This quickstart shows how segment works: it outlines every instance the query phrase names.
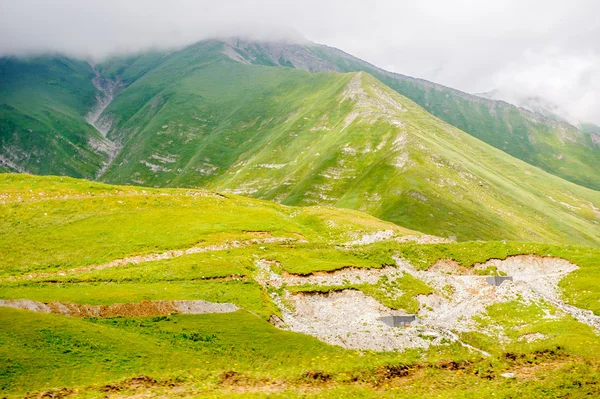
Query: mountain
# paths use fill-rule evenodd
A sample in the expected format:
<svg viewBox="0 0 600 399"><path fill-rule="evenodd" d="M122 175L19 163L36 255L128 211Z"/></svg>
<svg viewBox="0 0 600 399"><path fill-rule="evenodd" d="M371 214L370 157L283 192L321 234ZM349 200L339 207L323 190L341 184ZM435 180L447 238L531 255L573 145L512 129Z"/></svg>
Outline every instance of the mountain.
<svg viewBox="0 0 600 399"><path fill-rule="evenodd" d="M107 108L102 117L112 119L111 140L122 143L122 150L102 178L113 183L131 183L156 186L200 186L273 200L290 205L326 204L361 210L404 226L431 234L470 239L502 238L597 243L598 237L594 204L598 203L598 193L563 181L515 159L444 123L368 74L310 73L295 69L252 64L233 59L227 43L211 41L197 44L177 53L146 58L117 60L98 67L118 71L126 87ZM267 58L256 49L246 52L264 63ZM277 57L282 59L300 62L285 52Z"/></svg>
<svg viewBox="0 0 600 399"><path fill-rule="evenodd" d="M311 43L305 44L256 42L239 39L225 40L226 53L232 58L240 62L276 66L288 66L313 72L331 71L342 72L367 72L401 94L411 99L437 117L487 143L548 172L589 188L600 189L600 177L595 171L600 168L600 145L596 138L552 114L545 114L542 108L529 109L520 108L502 101L486 99L424 80L386 71L332 47Z"/></svg>
<svg viewBox="0 0 600 399"><path fill-rule="evenodd" d="M505 239L598 244L598 192L563 180L519 160L446 123L396 91L400 80L396 75L386 75L391 87L367 73L339 73L326 70L353 69L342 61L341 52L323 46L210 40L174 52L155 52L111 59L89 68L88 77L96 87L97 104L79 112L81 120L93 110L102 110L94 117L92 134L104 140L106 150L93 172L100 179L111 183L180 187L204 187L273 200L288 205L329 205L360 210L414 230L463 240L484 239ZM572 143L588 156L586 165L578 171L593 180L598 173L588 171L595 161L593 149ZM579 162L574 151L564 154L572 162Z"/></svg>
<svg viewBox="0 0 600 399"><path fill-rule="evenodd" d="M281 65L291 64L298 68L311 70L311 60L317 55L319 70L346 72L364 71L372 75L397 92L411 99L435 116L485 142L518 158L558 176L589 188L600 189L600 176L596 171L600 169L600 143L588 133L582 131L568 123L517 107L502 101L489 100L424 80L386 71L337 49L322 45L311 44L305 45L297 44L288 46L286 51L281 51L280 46L269 44L258 44L241 40L227 43L231 48L247 62ZM258 57L244 57L248 50L260 48L265 55Z"/></svg>
<svg viewBox="0 0 600 399"><path fill-rule="evenodd" d="M62 174L78 177L94 178L98 170L107 159L109 152L105 138L87 122L86 117L95 106L98 92L92 81L95 73L87 62L74 60L59 56L53 57L48 56L28 59L0 58L0 166L7 171L14 171L41 174Z"/></svg>
<svg viewBox="0 0 600 399"><path fill-rule="evenodd" d="M95 397L218 397L276 395L284 397L491 397L594 397L600 376L600 192L565 179L503 151L433 115L398 89L418 94L425 83L373 71L342 72L365 64L335 50L308 43L261 43L234 40L208 40L177 50L115 57L96 64L58 56L1 60L0 71L0 280L0 398ZM522 123L528 114L538 121L526 130L539 141L544 127L552 138L556 132L546 117L502 103L470 97L429 83L427 104L456 105L450 118L480 126L473 110L476 100L516 112L509 121L477 107L495 121ZM563 149L566 168L572 176L595 181L596 135L573 129L574 141ZM559 151L550 138L545 146L534 140L532 162L544 158L534 151ZM522 139L508 134L506 141L521 146ZM584 155L588 158L581 170L574 169ZM58 174L85 177L41 176L35 174Z"/></svg>
<svg viewBox="0 0 600 399"><path fill-rule="evenodd" d="M590 134L593 143L597 145L600 140L600 127L592 123L586 122L572 116L565 109L550 101L537 96L533 97L504 90L493 90L475 95L493 100L505 101L512 104L529 111L537 113L551 119L569 123L584 132Z"/></svg>
<svg viewBox="0 0 600 399"><path fill-rule="evenodd" d="M292 67L312 72L334 71L339 72L351 72L364 71L374 76L401 94L411 99L437 117L487 143L548 172L589 188L600 189L600 178L596 172L600 166L600 147L598 133L581 126L577 128L551 112L547 114L544 107L536 106L527 109L514 106L501 101L489 100L423 80L385 71L337 49L308 42L261 42L239 39L211 41L220 42L224 46L223 53L241 63L273 66ZM124 83L130 83L166 61L174 53L163 51L113 59L105 63L103 71L104 78L123 79ZM99 156L104 160L114 157L118 144L96 139L92 142L101 149ZM4 157L6 161L23 170L27 170L16 153L26 154L23 145L13 144L9 151L15 155ZM41 173L63 173L64 166L45 168ZM10 70L4 73L5 79L9 78ZM87 70L88 75L94 72Z"/></svg>
<svg viewBox="0 0 600 399"><path fill-rule="evenodd" d="M530 96L506 90L493 90L488 92L478 93L474 95L492 100L501 101L505 101L516 106L524 109L528 111L537 113L551 119L558 121L566 122L578 127L582 123L572 116L564 109L552 102L544 99L538 96Z"/></svg>

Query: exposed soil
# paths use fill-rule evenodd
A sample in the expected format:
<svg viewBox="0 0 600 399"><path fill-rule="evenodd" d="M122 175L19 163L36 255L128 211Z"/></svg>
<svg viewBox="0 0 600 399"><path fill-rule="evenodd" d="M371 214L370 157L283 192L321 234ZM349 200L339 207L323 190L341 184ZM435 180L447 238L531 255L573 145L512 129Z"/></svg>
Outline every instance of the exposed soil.
<svg viewBox="0 0 600 399"><path fill-rule="evenodd" d="M289 294L285 296L285 300L292 304L294 311L282 311L283 320L291 330L312 335L328 343L354 349L363 349L383 351L401 350L408 348L427 348L430 344L430 340L421 335L422 331L415 327L397 328L391 327L377 320L383 315L402 314L406 312L390 310L371 297L359 291L353 290L333 291L326 294L313 293L309 294L303 293ZM428 336L439 343L443 337L438 333L432 330Z"/></svg>
<svg viewBox="0 0 600 399"><path fill-rule="evenodd" d="M82 317L113 317L117 316L130 317L143 317L176 314L191 314L224 313L234 312L239 309L237 306L229 303L214 303L200 300L178 301L144 301L137 303L131 303L107 305L87 305L58 302L53 302L45 303L28 300L0 300L0 306L16 308L38 312L58 314L67 316Z"/></svg>
<svg viewBox="0 0 600 399"><path fill-rule="evenodd" d="M538 333L532 333L523 335L518 338L519 341L523 341L529 343L545 339L546 335L542 333L536 332Z"/></svg>
<svg viewBox="0 0 600 399"><path fill-rule="evenodd" d="M579 321L592 327L600 333L600 316L596 316L592 311L575 307L564 302L558 286L561 279L579 267L561 258L545 257L534 255L511 256L504 260L494 259L482 264L475 265L475 267L487 268L489 266L495 266L501 271L514 277L514 285L536 299L542 299L565 313L570 315Z"/></svg>
<svg viewBox="0 0 600 399"><path fill-rule="evenodd" d="M159 387L163 387L172 388L178 385L172 380L160 381L148 376L139 376L122 381L117 383L104 385L100 389L100 391L105 392L111 393L151 388Z"/></svg>
<svg viewBox="0 0 600 399"><path fill-rule="evenodd" d="M69 388L59 388L57 389L48 390L33 394L28 394L23 398L28 399L44 399L48 398L57 399L70 397L74 395L75 391Z"/></svg>
<svg viewBox="0 0 600 399"><path fill-rule="evenodd" d="M447 274L460 275L474 275L473 268L469 268L461 265L457 262L453 260L447 259L442 259L437 261L427 269L430 272L434 272Z"/></svg>
<svg viewBox="0 0 600 399"><path fill-rule="evenodd" d="M509 368L509 372L513 373L518 380L540 380L549 375L547 374L554 374L562 372L558 370L573 363L573 361L568 359L563 360L558 360L546 363L528 364L517 365Z"/></svg>
<svg viewBox="0 0 600 399"><path fill-rule="evenodd" d="M262 238L272 237L272 235L270 232L266 231L248 231L244 230L243 233L250 235L250 236Z"/></svg>
<svg viewBox="0 0 600 399"><path fill-rule="evenodd" d="M248 281L248 277L244 275L236 275L216 276L212 276L192 278L186 278L183 280L179 278L172 279L166 278L161 280L161 282L183 282L181 281L190 282L213 281ZM103 280L94 278L96 279L91 280L87 280L83 279L76 281L49 280L44 280L38 284L46 284L69 285L75 285L88 284L96 282L102 282Z"/></svg>
<svg viewBox="0 0 600 399"><path fill-rule="evenodd" d="M449 243L454 242L454 240L446 238L429 235L415 235L397 236L398 232L393 230L381 230L375 232L363 234L358 238L342 244L346 246L365 245L383 241L394 240L401 243L411 242L419 244L428 244Z"/></svg>
<svg viewBox="0 0 600 399"><path fill-rule="evenodd" d="M313 292L283 293L272 292L271 297L282 312L282 318L277 320L276 326L312 335L325 342L353 349L386 350L402 350L408 348L424 348L444 342L455 341L483 355L490 355L459 340L458 334L482 329L474 317L483 314L490 305L517 300L527 303L548 303L583 322L600 330L600 317L594 316L591 311L579 309L562 302L558 293L558 283L560 279L578 267L565 260L549 257L529 256L515 256L502 260L494 259L467 269L451 260L441 260L425 271L416 269L405 260L396 257L397 266L378 269L356 268L346 268L329 272L317 272L304 276L286 273L279 275L271 269L272 263L262 260L256 262L259 272L259 284L276 288L308 284L326 287L365 283L374 284L384 275L391 281L407 273L425 282L435 290L435 294L417 296L420 306L416 321L407 327L389 327L378 319L383 316L407 314L402 311L395 311L384 306L374 299L357 290L332 291L328 293ZM493 266L515 279L496 286L488 284L484 276L474 275L473 270L484 269ZM532 334L520 339L529 342L546 338L538 334ZM499 330L491 329L485 333L505 339L502 329L498 326Z"/></svg>
<svg viewBox="0 0 600 399"><path fill-rule="evenodd" d="M346 267L335 271L315 272L305 276L293 274L285 272L281 275L287 286L310 284L325 286L338 286L346 284L374 284L378 282L381 277L386 276L391 279L394 279L402 276L403 272L398 270L396 267L389 266L377 269L367 268Z"/></svg>

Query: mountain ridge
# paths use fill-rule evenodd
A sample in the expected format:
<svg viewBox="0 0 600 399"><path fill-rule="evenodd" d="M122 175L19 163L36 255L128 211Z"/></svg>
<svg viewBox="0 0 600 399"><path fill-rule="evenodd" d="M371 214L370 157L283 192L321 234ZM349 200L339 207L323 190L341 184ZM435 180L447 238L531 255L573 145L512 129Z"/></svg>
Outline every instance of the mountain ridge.
<svg viewBox="0 0 600 399"><path fill-rule="evenodd" d="M313 53L334 64L332 70L340 72L367 71L395 90L416 102L434 115L470 134L516 157L566 179L591 188L600 189L600 179L594 171L600 167L600 146L592 136L567 123L558 122L543 115L520 109L506 102L486 99L422 79L386 71L341 50L322 45L313 44L304 46L304 51ZM485 104L487 111L478 107ZM565 151L570 154L565 157ZM590 152L592 153L590 166Z"/></svg>
<svg viewBox="0 0 600 399"><path fill-rule="evenodd" d="M430 234L468 239L508 239L595 244L600 240L596 231L598 192L575 185L525 163L436 117L417 103L365 71L348 74L336 72L309 72L282 64L293 64L283 56L290 53L304 62L307 49L302 45L284 46L273 44L267 49L257 44L232 59L227 42L204 41L177 52L163 53L158 52L109 60L96 66L103 79L122 83L123 87L98 118L111 126L106 137L122 147L101 178L110 183L180 187L207 187L241 193L293 205L325 204L365 211L389 221Z"/></svg>

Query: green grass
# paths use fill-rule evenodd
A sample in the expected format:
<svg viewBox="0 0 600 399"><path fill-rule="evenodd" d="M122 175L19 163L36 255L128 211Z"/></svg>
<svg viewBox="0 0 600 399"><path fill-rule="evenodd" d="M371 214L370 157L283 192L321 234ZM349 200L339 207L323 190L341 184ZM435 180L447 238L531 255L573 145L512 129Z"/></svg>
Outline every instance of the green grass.
<svg viewBox="0 0 600 399"><path fill-rule="evenodd" d="M514 354L514 360L503 353L492 359L482 359L465 353L457 347L440 348L423 355L409 351L400 357L396 354L366 352L361 356L355 352L329 346L305 335L281 331L258 318L245 312L226 314L148 318L77 319L0 308L0 357L3 361L0 376L0 392L7 397L22 397L24 393L64 387L76 389L77 396L92 397L102 394L105 384L120 385L119 381L142 375L148 375L176 386L156 385L143 389L158 396L166 396L173 390L192 396L223 397L260 397L265 395L252 389L285 383L283 392L274 391L275 397L344 397L355 395L366 397L459 397L472 398L486 396L494 392L501 397L510 397L518 392L529 397L574 397L594 394L600 373L592 352L583 358L574 357L555 347L543 352L528 349ZM537 370L537 378L508 380L498 376L506 370L519 370L524 367ZM312 371L328 377L325 387L305 376ZM408 366L408 377L394 377L385 370ZM439 360L454 358L457 369L447 368ZM228 371L235 379L224 381L222 371ZM140 393L124 384L124 392ZM229 386L242 388L233 392Z"/></svg>
<svg viewBox="0 0 600 399"><path fill-rule="evenodd" d="M487 308L486 313L475 318L482 328L493 326L501 326L507 341L493 339L483 331L475 333L467 333L462 336L466 342L476 345L482 345L494 353L499 354L507 352L520 352L524 350L537 351L542 351L559 346L563 352L580 356L584 356L589 353L599 353L600 347L600 340L593 328L578 322L571 317L557 314L556 310L546 304L526 304L520 301L513 301L505 303L493 305ZM519 341L519 337L540 332L544 336L542 340L529 343Z"/></svg>
<svg viewBox="0 0 600 399"><path fill-rule="evenodd" d="M197 316L172 316L166 319L128 319L86 320L34 313L2 308L0 312L0 339L3 344L0 351L4 366L0 381L3 393L11 392L16 393L46 388L110 382L120 378L149 373L157 377L193 373L206 375L217 370L269 370L274 373L299 372L310 365L316 353L325 356L345 353L342 349L331 347L307 336L278 330L255 316L244 312ZM204 341L189 339L192 332L216 337L212 340ZM61 373L53 372L60 367Z"/></svg>
<svg viewBox="0 0 600 399"><path fill-rule="evenodd" d="M281 248L275 247L265 252L261 257L265 259L278 262L281 270L294 274L307 275L315 271L332 271L342 269L347 267L366 268L379 268L386 265L391 265L395 263L388 253L379 253L368 248L366 249L361 248L347 249L333 248L330 246L317 246L305 244L295 246L293 251L286 250L286 248Z"/></svg>
<svg viewBox="0 0 600 399"><path fill-rule="evenodd" d="M392 229L402 235L415 233L363 214L328 208L291 208L271 203L234 196L223 197L200 191L136 189L93 183L84 183L70 178L36 177L0 174L0 187L9 187L6 201L0 204L0 276L17 276L34 272L50 272L101 263L130 256L148 254L239 240L250 240L260 238L255 232L265 232L267 236L309 240L319 242L342 242L347 240L349 232L367 232L382 229ZM329 220L341 219L346 212L347 216L343 224L331 229L326 225ZM47 191L35 189L40 180L47 181L52 188Z"/></svg>
<svg viewBox="0 0 600 399"><path fill-rule="evenodd" d="M150 337L142 339L136 334L99 325L95 325L80 319L68 318L2 308L0 312L1 319L0 330L2 369L0 385L3 394L11 393L15 394L39 390L49 387L61 387L65 385L87 385L99 381L137 375L140 371L161 374L178 367L199 367L203 366L188 350L183 353L171 347L172 352L171 356L157 356L164 350L163 343Z"/></svg>
<svg viewBox="0 0 600 399"><path fill-rule="evenodd" d="M397 355L390 353L367 353L360 357L356 352L327 345L309 336L278 330L260 318L243 311L227 314L196 315L143 318L77 319L2 308L0 312L0 343L0 358L5 366L0 374L1 393L17 396L27 391L37 391L54 387L99 386L117 380L140 375L147 375L192 384L199 381L215 385L219 380L219 371L228 370L259 378L302 380L302 375L311 370L322 370L343 379L366 372L365 376L374 372L378 366L397 362ZM463 358L466 354L458 346L433 350L426 357L433 360L453 354ZM408 351L403 357L404 361L413 362L422 358L419 353ZM60 374L55 372L57 365L61 370Z"/></svg>
<svg viewBox="0 0 600 399"><path fill-rule="evenodd" d="M165 260L126 265L115 268L78 273L73 275L59 276L52 276L33 280L42 282L50 280L68 283L91 282L145 282L168 281L206 280L230 277L246 277L253 268L252 254L259 253L260 249L253 248L249 249L236 249L194 254L187 255Z"/></svg>

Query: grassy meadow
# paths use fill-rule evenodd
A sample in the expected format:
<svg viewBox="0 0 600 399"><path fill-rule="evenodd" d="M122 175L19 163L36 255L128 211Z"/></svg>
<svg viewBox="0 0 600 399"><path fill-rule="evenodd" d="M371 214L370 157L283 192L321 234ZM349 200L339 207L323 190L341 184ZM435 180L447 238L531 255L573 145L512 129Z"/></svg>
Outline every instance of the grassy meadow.
<svg viewBox="0 0 600 399"><path fill-rule="evenodd" d="M600 313L597 303L600 292L594 282L600 266L600 250L594 247L512 242L462 242L442 244L399 243L392 239L365 245L345 245L363 235L391 229L396 237L420 234L351 210L322 207L294 208L259 200L188 189L151 189L109 185L68 178L3 175L0 180L2 194L0 208L0 300L25 299L46 303L55 301L87 305L104 305L155 300L201 300L235 304L241 308L235 313L144 317L79 318L0 307L0 394L10 398L44 394L88 398L109 396L178 397L291 397L411 397L472 398L489 396L506 397L592 397L597 394L600 371L600 338L591 328L567 316L549 319L545 316L556 312L550 305L513 302L495 305L478 317L482 333L461 333L461 341L491 353L490 358L451 341L425 350L386 352L350 350L324 343L311 336L278 329L268 322L279 311L266 289L257 282L259 258L274 262L276 272L298 274L338 270L346 267L377 268L394 264L393 256L400 256L423 271L440 259L453 259L465 267L490 259L522 254L564 257L580 267L560 283L566 302ZM433 293L434 289L418 279L407 275L397 280L341 287L287 287L292 291L358 289L391 308L417 311L416 295ZM210 251L190 253L179 252L163 259L143 258L169 251L213 247ZM545 339L527 344L517 340L524 334L544 333ZM502 328L508 340L496 340L485 331ZM125 258L141 260L121 265L108 263ZM391 299L388 294L396 289L403 294ZM516 378L501 377L507 372L516 374Z"/></svg>

